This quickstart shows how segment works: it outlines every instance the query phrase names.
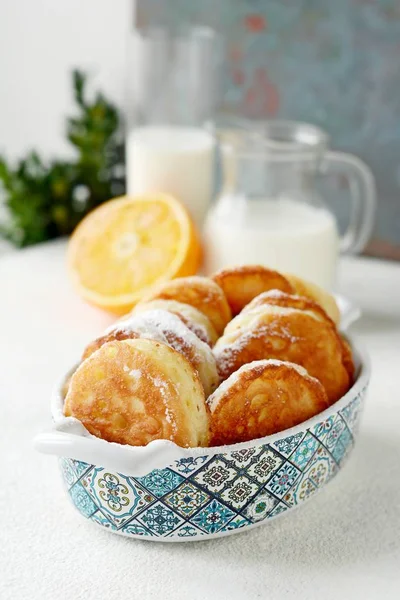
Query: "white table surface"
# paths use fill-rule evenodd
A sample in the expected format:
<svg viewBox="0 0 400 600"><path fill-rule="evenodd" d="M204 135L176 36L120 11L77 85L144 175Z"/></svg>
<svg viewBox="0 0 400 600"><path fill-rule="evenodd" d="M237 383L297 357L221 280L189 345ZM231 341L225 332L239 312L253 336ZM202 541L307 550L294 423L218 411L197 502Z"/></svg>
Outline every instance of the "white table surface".
<svg viewBox="0 0 400 600"><path fill-rule="evenodd" d="M63 490L55 458L36 454L32 448L32 436L50 425L49 398L54 381L77 357L87 341L98 334L111 321L110 317L82 303L70 288L64 269L64 244L57 243L8 254L0 259L0 600L70 600L172 599L177 600L281 598L314 599L354 598L391 600L400 597L400 400L398 381L400 374L400 265L365 259L347 259L341 265L341 291L360 304L364 312L363 318L353 329L368 346L372 357L373 377L359 440L351 459L340 474L312 501L294 513L249 532L218 540L188 544L159 544L122 538L88 524L68 503Z"/></svg>

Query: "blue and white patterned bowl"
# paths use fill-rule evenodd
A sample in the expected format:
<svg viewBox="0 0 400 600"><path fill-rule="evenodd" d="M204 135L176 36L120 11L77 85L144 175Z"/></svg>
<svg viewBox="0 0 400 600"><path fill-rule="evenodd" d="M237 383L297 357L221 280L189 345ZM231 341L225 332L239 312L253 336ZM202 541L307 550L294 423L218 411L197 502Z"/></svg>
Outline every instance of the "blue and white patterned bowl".
<svg viewBox="0 0 400 600"><path fill-rule="evenodd" d="M74 419L62 417L62 398L59 392L53 403L53 414L57 431L37 439L37 449L59 455L60 466L68 496L78 511L89 520L116 533L136 538L167 542L201 540L214 538L249 529L289 511L310 498L339 472L353 447L370 375L369 359L366 352L353 346L357 364L357 380L346 395L322 413L295 427L275 435L239 444L214 448L183 449L168 441L153 442L144 448L134 448L106 442L93 437Z"/></svg>

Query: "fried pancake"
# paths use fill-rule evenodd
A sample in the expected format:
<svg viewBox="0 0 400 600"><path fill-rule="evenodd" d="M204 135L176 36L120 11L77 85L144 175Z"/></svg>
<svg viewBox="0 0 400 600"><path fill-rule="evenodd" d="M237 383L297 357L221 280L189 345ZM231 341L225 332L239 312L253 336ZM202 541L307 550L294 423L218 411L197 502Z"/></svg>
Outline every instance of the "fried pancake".
<svg viewBox="0 0 400 600"><path fill-rule="evenodd" d="M272 290L259 295L243 309L242 314L247 313L251 311L254 315L255 311L262 312L262 306L271 305L295 308L301 310L311 311L317 318L321 318L332 325L336 331L336 325L319 304L310 298L289 294L276 290ZM351 347L345 339L339 333L339 337L342 348L342 362L349 376L350 384L353 382L355 369L353 360Z"/></svg>
<svg viewBox="0 0 400 600"><path fill-rule="evenodd" d="M143 319L130 317L129 319L122 320L109 327L104 334L88 344L83 353L81 361L83 361L90 357L93 353L106 343L113 341L122 341L128 339L144 338L151 339L167 344L167 341L161 330L155 327L153 323L150 324Z"/></svg>
<svg viewBox="0 0 400 600"><path fill-rule="evenodd" d="M342 345L342 358L344 366L349 376L350 384L352 384L354 380L355 366L354 364L352 350L350 345L344 337L339 335Z"/></svg>
<svg viewBox="0 0 400 600"><path fill-rule="evenodd" d="M83 356L84 360L105 343L115 340L142 338L151 339L165 343L184 355L198 372L206 397L217 387L219 380L215 359L209 346L203 342L191 331L184 325L180 318L170 312L158 309L132 315L129 319L117 323L109 328L104 335L93 342L86 348Z"/></svg>
<svg viewBox="0 0 400 600"><path fill-rule="evenodd" d="M274 360L261 360L244 365L230 376L207 400L211 413L211 445L219 445L236 443L266 436L284 430L304 421L319 413L328 407L329 403L325 390L320 382L309 375L305 369L293 363Z"/></svg>
<svg viewBox="0 0 400 600"><path fill-rule="evenodd" d="M274 289L289 293L294 292L293 288L286 277L275 271L259 265L246 265L222 270L213 275L212 279L221 287L224 292L232 312L233 316L237 315L245 306L261 293Z"/></svg>
<svg viewBox="0 0 400 600"><path fill-rule="evenodd" d="M242 312L247 313L266 305L271 305L310 311L324 320L335 326L333 321L319 304L310 298L302 296L291 294L277 290L271 290L261 294L253 299L249 304L245 306Z"/></svg>
<svg viewBox="0 0 400 600"><path fill-rule="evenodd" d="M207 446L209 438L209 418L201 383L193 367L183 355L165 344L147 339L130 339L121 341L108 342L102 346L80 365L72 377L65 403L65 415L79 419L90 433L107 441L136 446L143 446L156 439L168 439L183 447Z"/></svg>
<svg viewBox="0 0 400 600"><path fill-rule="evenodd" d="M160 299L147 302L142 302L136 305L132 312L134 314L155 309L161 309L172 313L179 317L182 321L192 332L196 334L198 338L212 347L218 338L218 336L209 318L203 313L189 304L185 304L174 300L167 300Z"/></svg>
<svg viewBox="0 0 400 600"><path fill-rule="evenodd" d="M166 282L161 286L149 297L145 299L147 301L155 299L160 299L175 300L179 302L188 304L196 308L209 318L218 335L221 335L226 325L230 320L232 316L228 303L222 290L213 280L206 277L194 276L189 277L179 278Z"/></svg>
<svg viewBox="0 0 400 600"><path fill-rule="evenodd" d="M340 311L333 296L323 289L315 284L302 279L296 276L289 274L284 275L293 287L296 294L310 298L319 304L333 321L337 325L340 320Z"/></svg>
<svg viewBox="0 0 400 600"><path fill-rule="evenodd" d="M241 313L228 325L223 336L218 341L213 350L217 361L218 370L221 378L225 379L244 364L257 360L272 358L293 362L306 368L310 375L317 378L324 386L330 402L336 401L348 390L350 383L349 376L343 363L343 351L342 342L334 327L312 312L277 306L264 306L264 311Z"/></svg>

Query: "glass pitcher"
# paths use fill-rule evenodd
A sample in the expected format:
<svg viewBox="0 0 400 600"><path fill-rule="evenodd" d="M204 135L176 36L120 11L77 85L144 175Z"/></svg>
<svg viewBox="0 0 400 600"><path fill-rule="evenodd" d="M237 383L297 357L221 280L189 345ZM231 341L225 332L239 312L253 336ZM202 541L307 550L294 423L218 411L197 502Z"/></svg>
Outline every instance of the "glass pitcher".
<svg viewBox="0 0 400 600"><path fill-rule="evenodd" d="M295 274L328 289L334 285L338 253L360 253L369 239L373 225L376 200L374 178L368 167L356 157L350 154L328 151L328 137L325 132L311 125L286 121L270 121L256 128L242 123L240 127L220 132L219 137L222 172L220 193L216 202L209 212L204 228L205 254L205 272L209 273L230 266L244 264L261 264L286 272ZM317 181L327 173L336 173L347 179L351 195L350 219L345 234L340 238L335 216L325 205L317 189Z"/></svg>

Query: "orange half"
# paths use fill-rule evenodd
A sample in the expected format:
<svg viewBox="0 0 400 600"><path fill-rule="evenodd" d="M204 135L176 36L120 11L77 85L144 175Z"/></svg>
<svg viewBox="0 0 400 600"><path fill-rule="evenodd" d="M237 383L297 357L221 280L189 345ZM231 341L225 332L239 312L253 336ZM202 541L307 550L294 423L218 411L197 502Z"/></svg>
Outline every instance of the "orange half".
<svg viewBox="0 0 400 600"><path fill-rule="evenodd" d="M178 277L196 274L201 261L201 250L198 235L188 213L182 204L172 196L161 194L142 197L121 197L106 202L88 214L73 232L68 246L68 267L74 285L82 297L92 304L118 314L123 314L130 310L141 298L162 282Z"/></svg>

